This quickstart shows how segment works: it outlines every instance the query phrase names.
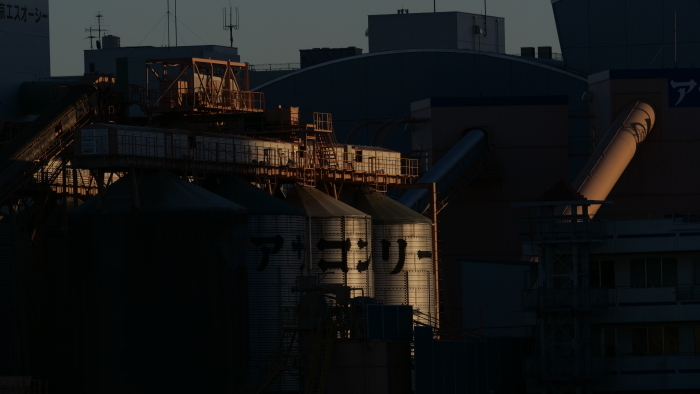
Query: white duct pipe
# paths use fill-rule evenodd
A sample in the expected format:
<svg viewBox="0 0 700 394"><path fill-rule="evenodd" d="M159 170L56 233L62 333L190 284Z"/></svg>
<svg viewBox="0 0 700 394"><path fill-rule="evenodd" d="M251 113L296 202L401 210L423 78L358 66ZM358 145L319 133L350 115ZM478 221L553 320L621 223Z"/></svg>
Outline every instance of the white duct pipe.
<svg viewBox="0 0 700 394"><path fill-rule="evenodd" d="M655 113L651 104L642 100L631 102L621 113L603 138L584 168L572 185L572 187L588 200L601 201L605 200L634 156L638 144L645 140L655 123ZM589 214L591 218L596 214L601 205L597 204L589 206ZM569 213L571 208L567 208L565 214Z"/></svg>

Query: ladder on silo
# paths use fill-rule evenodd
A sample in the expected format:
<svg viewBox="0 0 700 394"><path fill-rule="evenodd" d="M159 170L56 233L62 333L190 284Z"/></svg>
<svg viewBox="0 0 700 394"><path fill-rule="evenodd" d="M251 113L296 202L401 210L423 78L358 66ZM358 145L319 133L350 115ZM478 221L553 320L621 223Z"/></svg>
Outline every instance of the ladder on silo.
<svg viewBox="0 0 700 394"><path fill-rule="evenodd" d="M304 394L324 394L326 390L326 382L328 374L330 370L331 358L334 344L336 329L336 320L324 321L323 319L319 324L316 335L312 356L307 373Z"/></svg>
<svg viewBox="0 0 700 394"><path fill-rule="evenodd" d="M279 377L283 375L284 371L290 369L290 364L296 364L295 360L298 356L298 348L294 345L297 341L297 334L298 330L294 327L289 329L285 329L283 335L280 345L275 352L270 358L270 366L268 367L269 375L261 385L255 389L255 394L260 394L265 392Z"/></svg>

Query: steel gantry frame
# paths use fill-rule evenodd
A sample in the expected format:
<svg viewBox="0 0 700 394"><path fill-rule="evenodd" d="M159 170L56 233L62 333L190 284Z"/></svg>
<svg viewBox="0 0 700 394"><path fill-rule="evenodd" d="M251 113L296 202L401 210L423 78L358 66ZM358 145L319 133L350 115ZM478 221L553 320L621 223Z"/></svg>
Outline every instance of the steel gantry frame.
<svg viewBox="0 0 700 394"><path fill-rule="evenodd" d="M523 291L523 310L537 312L538 342L538 357L526 361L526 377L538 379L544 394L563 393L590 394L592 380L606 372L591 353L591 314L594 310L607 308L609 302L607 290L591 289L589 277L590 268L589 253L591 244L604 241L604 224L588 216L590 205L608 203L603 201L580 200L516 204L535 208L536 213L524 222L524 232L537 256L538 264L536 288Z"/></svg>
<svg viewBox="0 0 700 394"><path fill-rule="evenodd" d="M141 98L141 108L148 114L158 113L179 112L218 113L222 114L248 112L263 112L265 107L264 94L260 92L249 92L249 64L245 63L195 58L174 59L150 60L146 62L146 85ZM158 88L152 88L152 76L157 80Z"/></svg>

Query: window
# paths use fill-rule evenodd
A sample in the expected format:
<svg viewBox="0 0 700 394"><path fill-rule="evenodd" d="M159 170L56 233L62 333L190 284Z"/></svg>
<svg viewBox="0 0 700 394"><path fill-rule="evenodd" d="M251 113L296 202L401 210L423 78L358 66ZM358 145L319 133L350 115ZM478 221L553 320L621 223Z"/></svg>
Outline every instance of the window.
<svg viewBox="0 0 700 394"><path fill-rule="evenodd" d="M693 261L693 285L698 286L700 286L700 258L694 258Z"/></svg>
<svg viewBox="0 0 700 394"><path fill-rule="evenodd" d="M95 63L89 63L89 72L95 72Z"/></svg>
<svg viewBox="0 0 700 394"><path fill-rule="evenodd" d="M616 329L603 329L602 338L603 356L616 356Z"/></svg>
<svg viewBox="0 0 700 394"><path fill-rule="evenodd" d="M700 354L700 325L696 325L694 326L695 352L696 354Z"/></svg>
<svg viewBox="0 0 700 394"><path fill-rule="evenodd" d="M592 288L596 288L611 289L615 288L615 268L614 261L591 261L590 274L590 284Z"/></svg>
<svg viewBox="0 0 700 394"><path fill-rule="evenodd" d="M651 326L647 327L639 327L633 329L633 355L652 355L675 354L679 353L679 328L672 326ZM699 333L696 325L696 349L698 348L697 337Z"/></svg>
<svg viewBox="0 0 700 394"><path fill-rule="evenodd" d="M664 354L675 354L679 353L679 327L665 326L664 329Z"/></svg>
<svg viewBox="0 0 700 394"><path fill-rule="evenodd" d="M647 342L647 327L641 328L633 328L633 355L645 355L648 353Z"/></svg>
<svg viewBox="0 0 700 394"><path fill-rule="evenodd" d="M649 355L662 355L664 350L663 343L663 327L659 326L652 326L648 327Z"/></svg>
<svg viewBox="0 0 700 394"><path fill-rule="evenodd" d="M676 287L677 282L677 260L674 258L650 258L648 259L634 259L630 261L630 285L634 288Z"/></svg>

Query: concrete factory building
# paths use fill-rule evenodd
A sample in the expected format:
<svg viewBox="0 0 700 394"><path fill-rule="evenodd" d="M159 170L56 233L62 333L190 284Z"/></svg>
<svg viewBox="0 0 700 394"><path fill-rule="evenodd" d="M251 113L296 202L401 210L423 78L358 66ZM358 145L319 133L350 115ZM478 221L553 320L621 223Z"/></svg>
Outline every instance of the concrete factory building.
<svg viewBox="0 0 700 394"><path fill-rule="evenodd" d="M5 129L0 159L0 317L0 361L0 390L70 393L213 391L243 393L479 393L680 393L700 390L700 185L693 171L700 166L696 128L700 117L700 69L694 68L698 36L692 20L700 20L698 1L634 1L552 0L564 59L545 47L522 48L521 56L505 54L505 19L459 12L409 13L368 16L368 54L354 47L302 51L309 63L299 70L271 70L251 89L249 64L241 63L234 47L123 48L112 35L102 39L102 49L85 51L85 76L69 82L50 108L34 106L39 117L16 134ZM0 28L29 25L12 5L12 20L0 19ZM0 97L16 98L15 86L2 85ZM40 27L46 18L38 2L33 11ZM25 59L0 64L16 73Z"/></svg>

